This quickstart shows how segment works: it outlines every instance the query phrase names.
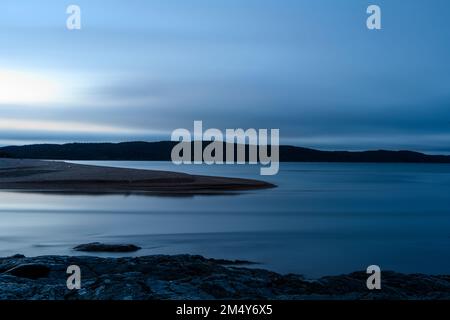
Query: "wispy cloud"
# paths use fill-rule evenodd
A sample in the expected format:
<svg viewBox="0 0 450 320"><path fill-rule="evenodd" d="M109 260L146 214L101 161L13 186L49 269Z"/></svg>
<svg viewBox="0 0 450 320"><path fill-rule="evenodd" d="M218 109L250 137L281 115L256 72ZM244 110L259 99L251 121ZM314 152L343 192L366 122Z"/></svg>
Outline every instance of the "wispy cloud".
<svg viewBox="0 0 450 320"><path fill-rule="evenodd" d="M2 118L0 121L0 131L4 130L7 131L21 131L44 132L72 133L89 134L110 134L121 135L119 134L128 135L148 135L161 133L158 131L154 130L130 128L83 122L59 121L34 120L14 119L6 119Z"/></svg>
<svg viewBox="0 0 450 320"><path fill-rule="evenodd" d="M369 32L365 27L367 0L341 1L320 0L314 1L287 0L281 5L277 0L157 1L110 2L107 11L103 3L84 0L78 2L83 11L83 29L79 32L67 32L64 28L65 7L58 0L42 0L37 8L33 1L2 0L8 13L0 22L0 69L20 70L33 75L31 80L10 82L4 76L4 93L0 95L0 137L5 141L78 141L156 139L168 139L172 130L182 127L190 128L194 120L203 120L206 126L220 128L280 128L282 140L334 148L366 149L375 147L424 149L445 147L449 133L450 51L450 26L447 22L450 3L444 0L435 0L432 4L418 0L410 0L407 6L400 2L379 0L385 14L384 27L381 32ZM33 80L36 75L48 79L63 92L62 98L55 99L56 94L46 92L50 85ZM34 94L26 99L25 87Z"/></svg>

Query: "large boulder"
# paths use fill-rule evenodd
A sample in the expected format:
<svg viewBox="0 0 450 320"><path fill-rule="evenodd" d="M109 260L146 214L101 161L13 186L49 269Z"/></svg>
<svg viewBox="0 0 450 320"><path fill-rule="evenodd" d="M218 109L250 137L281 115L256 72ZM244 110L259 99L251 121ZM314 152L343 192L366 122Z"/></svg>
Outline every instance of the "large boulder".
<svg viewBox="0 0 450 320"><path fill-rule="evenodd" d="M50 269L47 265L38 263L31 263L27 264L21 264L10 269L3 273L6 274L12 275L14 276L24 278L35 279L47 277L50 271Z"/></svg>

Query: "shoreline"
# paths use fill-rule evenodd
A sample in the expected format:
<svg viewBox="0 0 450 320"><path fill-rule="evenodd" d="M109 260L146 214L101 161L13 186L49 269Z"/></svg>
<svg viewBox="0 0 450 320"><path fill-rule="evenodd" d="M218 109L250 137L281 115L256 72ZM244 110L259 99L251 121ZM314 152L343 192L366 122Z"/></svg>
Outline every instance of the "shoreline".
<svg viewBox="0 0 450 320"><path fill-rule="evenodd" d="M314 280L305 279L302 275L291 274L283 275L268 270L242 267L250 262L209 259L196 255L156 255L136 257L106 258L91 256L41 256L28 258L19 254L11 257L0 258L0 300L163 300L214 300L218 299L237 300L418 300L450 300L450 275L403 274L390 271L382 271L382 290L367 290L366 283L368 275L364 272L357 272L336 276L327 276ZM68 290L66 283L68 275L66 272L69 265L78 265L81 271L81 290Z"/></svg>
<svg viewBox="0 0 450 320"><path fill-rule="evenodd" d="M58 161L31 160L23 159L0 159L0 190L48 193L85 194L175 194L185 195L196 194L225 194L235 191L242 191L273 188L277 186L270 183L258 180L209 176L197 175L167 171L132 169L76 164Z"/></svg>

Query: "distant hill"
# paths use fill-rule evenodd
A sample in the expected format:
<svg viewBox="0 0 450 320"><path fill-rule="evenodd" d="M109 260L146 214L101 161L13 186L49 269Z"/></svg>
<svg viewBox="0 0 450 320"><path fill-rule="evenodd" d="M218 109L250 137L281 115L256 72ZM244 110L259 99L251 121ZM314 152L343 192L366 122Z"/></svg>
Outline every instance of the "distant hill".
<svg viewBox="0 0 450 320"><path fill-rule="evenodd" d="M60 144L41 144L21 146L9 146L0 148L0 157L38 159L73 160L128 160L167 161L171 161L171 151L173 147L178 142L165 141L160 142L135 142L113 143L73 143L58 145ZM381 162L404 163L450 163L450 156L438 155L428 155L421 153L409 151L392 151L382 150L357 152L341 151L323 151L306 148L291 146L280 146L280 161L285 162ZM204 142L204 147L208 144Z"/></svg>

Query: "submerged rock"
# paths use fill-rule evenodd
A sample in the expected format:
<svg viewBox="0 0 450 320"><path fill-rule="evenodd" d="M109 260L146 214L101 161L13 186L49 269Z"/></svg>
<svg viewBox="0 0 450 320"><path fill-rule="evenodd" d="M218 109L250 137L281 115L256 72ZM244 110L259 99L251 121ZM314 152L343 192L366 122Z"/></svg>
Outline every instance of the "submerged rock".
<svg viewBox="0 0 450 320"><path fill-rule="evenodd" d="M97 242L93 242L95 243L82 244L75 247L73 249L77 251L92 252L133 252L137 251L141 249L142 248L132 244L105 244Z"/></svg>

